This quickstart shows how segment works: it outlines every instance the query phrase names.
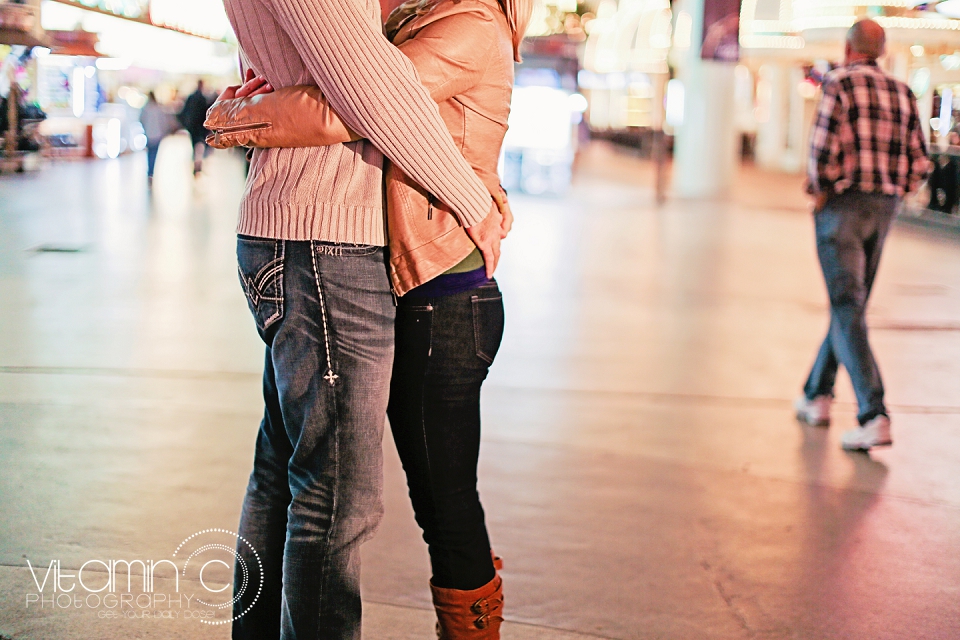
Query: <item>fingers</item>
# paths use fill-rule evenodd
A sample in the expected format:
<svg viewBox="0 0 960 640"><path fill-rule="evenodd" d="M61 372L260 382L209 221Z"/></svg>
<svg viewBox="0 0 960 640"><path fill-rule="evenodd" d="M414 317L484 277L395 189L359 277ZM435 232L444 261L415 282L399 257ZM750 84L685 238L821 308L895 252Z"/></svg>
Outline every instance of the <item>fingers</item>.
<svg viewBox="0 0 960 640"><path fill-rule="evenodd" d="M487 235L482 233L478 227L467 228L467 231L477 248L480 252L483 260L487 279L492 278L499 259L499 239L498 234Z"/></svg>
<svg viewBox="0 0 960 640"><path fill-rule="evenodd" d="M499 240L487 247L480 250L483 257L487 280L493 277L499 261L500 255L500 245Z"/></svg>
<svg viewBox="0 0 960 640"><path fill-rule="evenodd" d="M496 265L496 258L493 254L492 248L486 248L480 250L484 261L485 268L485 272L487 279L492 278Z"/></svg>
<svg viewBox="0 0 960 640"><path fill-rule="evenodd" d="M512 228L514 218L505 192L502 188L497 192L493 192L492 196L498 211L502 217L500 221L500 229L499 231L501 239L505 239Z"/></svg>
<svg viewBox="0 0 960 640"><path fill-rule="evenodd" d="M245 98L262 86L262 84L257 78L244 83L236 92L236 98Z"/></svg>
<svg viewBox="0 0 960 640"><path fill-rule="evenodd" d="M491 279L498 265L501 251L501 239L497 233L492 233L489 238L489 244L480 249L483 256L486 275L487 279Z"/></svg>
<svg viewBox="0 0 960 640"><path fill-rule="evenodd" d="M253 96L263 95L274 91L273 87L268 83L259 88L255 91L250 94L249 97L255 97Z"/></svg>
<svg viewBox="0 0 960 640"><path fill-rule="evenodd" d="M258 76L247 80L240 86L235 95L236 98L244 98L271 92L273 91L273 87L267 82L266 77Z"/></svg>
<svg viewBox="0 0 960 640"><path fill-rule="evenodd" d="M502 217L495 204L489 215L480 223L472 227L466 228L466 232L477 247L483 258L487 279L492 278L497 267L500 255L500 249Z"/></svg>
<svg viewBox="0 0 960 640"><path fill-rule="evenodd" d="M500 233L501 239L505 239L511 231L514 219L512 213L509 208L509 206L507 206L503 213L501 224L501 229Z"/></svg>
<svg viewBox="0 0 960 640"><path fill-rule="evenodd" d="M240 87L239 85L232 85L225 88L222 93L218 97L217 101L227 100L235 98L237 91Z"/></svg>
<svg viewBox="0 0 960 640"><path fill-rule="evenodd" d="M498 264L500 256L500 247L502 238L501 234L505 216L501 214L500 209L495 207L488 217L491 227L489 231L490 253L491 259L489 262L485 261L487 279L492 278Z"/></svg>

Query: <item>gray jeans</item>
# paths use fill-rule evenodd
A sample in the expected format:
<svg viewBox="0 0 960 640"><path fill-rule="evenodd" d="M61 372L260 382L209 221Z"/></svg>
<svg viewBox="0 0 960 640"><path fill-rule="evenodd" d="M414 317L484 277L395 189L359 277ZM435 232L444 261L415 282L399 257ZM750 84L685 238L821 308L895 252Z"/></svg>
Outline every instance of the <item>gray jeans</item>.
<svg viewBox="0 0 960 640"><path fill-rule="evenodd" d="M382 514L382 440L394 349L395 308L389 286L383 247L245 238L238 239L238 258L241 281L266 349L263 385L265 412L258 435L253 468L242 510L235 577L234 638L249 640L351 640L360 638L360 545L375 532Z"/></svg>
<svg viewBox="0 0 960 640"><path fill-rule="evenodd" d="M830 326L804 388L805 395L811 399L820 395L832 395L839 364L844 366L852 382L858 404L858 419L861 425L879 415L888 414L884 402L884 390L879 370L868 341L866 307L877 271L883 246L900 200L893 196L855 192L847 192L829 200L823 210L815 215L817 251L830 300Z"/></svg>

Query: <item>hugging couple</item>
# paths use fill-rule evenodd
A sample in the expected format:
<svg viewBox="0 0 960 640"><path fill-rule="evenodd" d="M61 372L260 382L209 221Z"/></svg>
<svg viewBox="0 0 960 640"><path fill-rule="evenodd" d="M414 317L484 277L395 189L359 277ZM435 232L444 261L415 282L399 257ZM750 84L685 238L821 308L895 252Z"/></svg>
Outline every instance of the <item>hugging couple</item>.
<svg viewBox="0 0 960 640"><path fill-rule="evenodd" d="M477 489L481 386L499 346L503 329L503 301L493 275L512 217L495 171L509 113L514 64L533 0L381 0L287 0L225 0L226 10L240 43L245 84L227 89L208 112L213 147L254 146L238 227L238 259L241 281L266 350L263 381L265 408L241 518L236 572L233 638L249 640L327 640L360 638L360 545L374 534L382 515L382 431L386 412L405 471L414 510L430 553L439 638L498 638L504 600L498 560L491 550Z"/></svg>

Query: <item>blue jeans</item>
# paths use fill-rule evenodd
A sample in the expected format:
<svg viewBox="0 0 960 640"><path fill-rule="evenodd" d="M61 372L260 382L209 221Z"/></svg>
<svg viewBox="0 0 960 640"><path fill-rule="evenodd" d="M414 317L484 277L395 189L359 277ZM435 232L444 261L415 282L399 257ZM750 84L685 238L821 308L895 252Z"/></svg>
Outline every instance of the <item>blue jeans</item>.
<svg viewBox="0 0 960 640"><path fill-rule="evenodd" d="M829 200L823 210L814 215L818 255L828 291L831 309L829 329L804 388L808 400L823 394L832 396L839 364L846 369L853 385L858 404L858 419L861 425L879 415L888 414L884 402L884 390L879 370L868 341L866 318L866 306L876 275L884 242L892 224L899 201L895 196L854 192L846 192Z"/></svg>
<svg viewBox="0 0 960 640"><path fill-rule="evenodd" d="M430 554L433 575L430 582L443 589L474 590L490 582L495 576L485 519L477 489L477 471L480 442L480 390L501 342L504 324L503 298L494 280L475 289L452 295L433 298L402 297L399 302L396 327L396 350L388 411L393 436L406 474L412 504Z"/></svg>
<svg viewBox="0 0 960 640"><path fill-rule="evenodd" d="M382 515L382 438L393 356L395 308L389 286L383 247L239 237L238 248L240 279L266 349L263 383L265 411L257 439L254 464L242 510L235 587L233 638L249 640L313 640L356 639L360 638L360 545L374 534Z"/></svg>
<svg viewBox="0 0 960 640"><path fill-rule="evenodd" d="M160 139L156 141L148 141L146 147L148 170L148 177L153 177L159 148L162 141Z"/></svg>

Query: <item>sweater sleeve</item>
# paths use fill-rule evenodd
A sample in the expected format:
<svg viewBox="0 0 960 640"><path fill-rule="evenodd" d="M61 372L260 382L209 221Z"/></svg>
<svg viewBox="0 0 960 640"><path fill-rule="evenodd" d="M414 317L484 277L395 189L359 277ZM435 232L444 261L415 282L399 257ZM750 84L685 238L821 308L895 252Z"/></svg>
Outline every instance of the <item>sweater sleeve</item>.
<svg viewBox="0 0 960 640"><path fill-rule="evenodd" d="M383 36L372 16L367 16L357 0L272 0L278 22L290 37L317 84L336 111L349 127L372 142L398 167L451 208L465 227L473 226L485 219L492 207L489 193L456 147L439 114L438 108L419 81L414 68L407 58Z"/></svg>

